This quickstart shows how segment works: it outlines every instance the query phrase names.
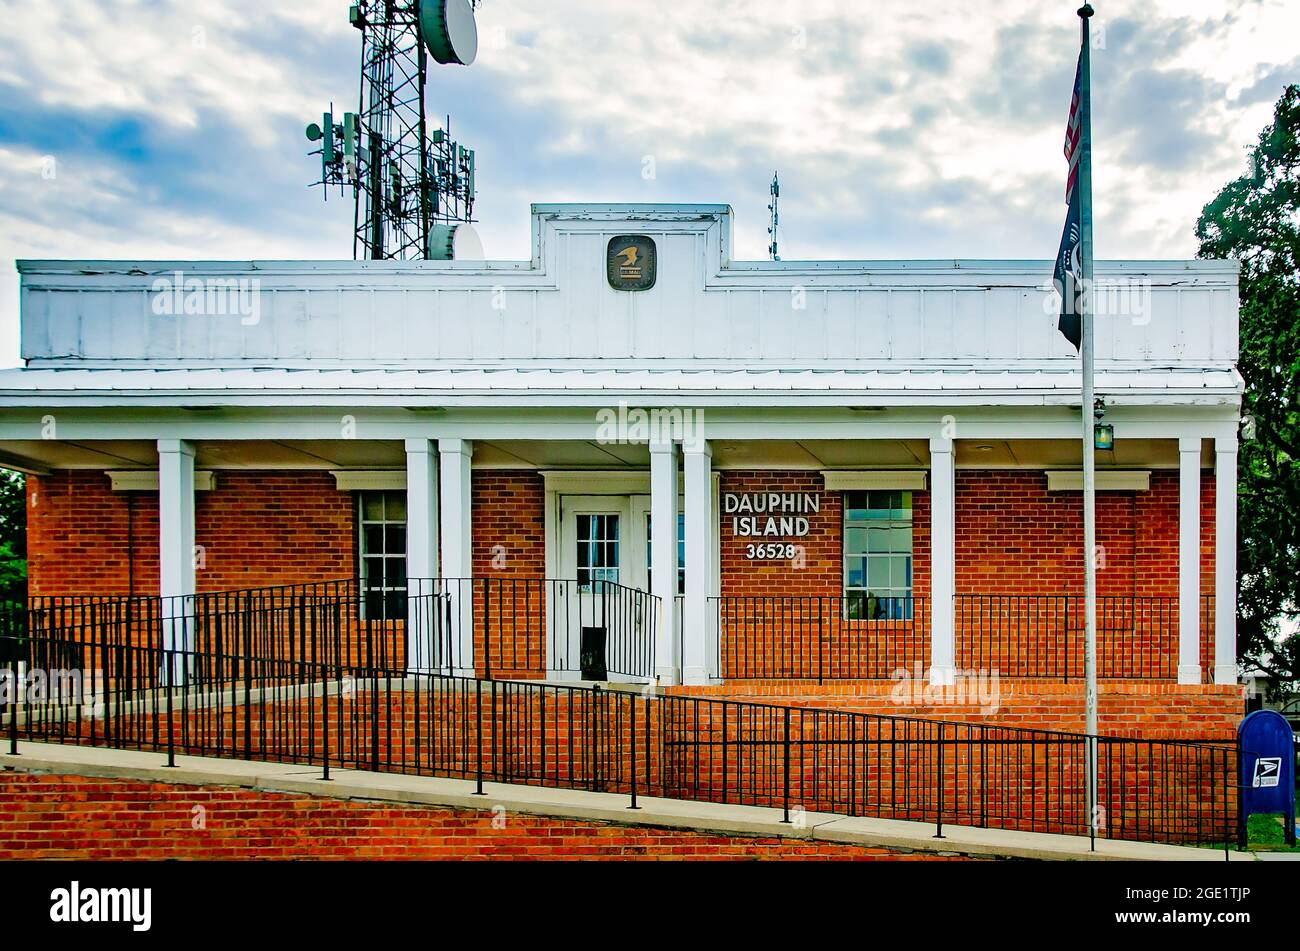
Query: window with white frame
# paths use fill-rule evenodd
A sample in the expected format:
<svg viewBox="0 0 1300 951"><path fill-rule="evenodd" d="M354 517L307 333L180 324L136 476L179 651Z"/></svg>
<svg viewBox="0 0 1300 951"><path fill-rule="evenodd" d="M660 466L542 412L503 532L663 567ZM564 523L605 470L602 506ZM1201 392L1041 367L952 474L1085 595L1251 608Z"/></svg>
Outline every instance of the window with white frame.
<svg viewBox="0 0 1300 951"><path fill-rule="evenodd" d="M580 514L576 517L577 579L581 590L593 590L598 582L620 583L620 519L618 514Z"/></svg>
<svg viewBox="0 0 1300 951"><path fill-rule="evenodd" d="M389 491L364 491L358 494L359 553L364 601L363 608L366 619L402 619L406 613L407 537L406 492L399 490Z"/></svg>
<svg viewBox="0 0 1300 951"><path fill-rule="evenodd" d="M913 530L912 521L912 492L899 490L846 491L843 496L844 526L844 588L847 617L863 619L903 619L912 617Z"/></svg>

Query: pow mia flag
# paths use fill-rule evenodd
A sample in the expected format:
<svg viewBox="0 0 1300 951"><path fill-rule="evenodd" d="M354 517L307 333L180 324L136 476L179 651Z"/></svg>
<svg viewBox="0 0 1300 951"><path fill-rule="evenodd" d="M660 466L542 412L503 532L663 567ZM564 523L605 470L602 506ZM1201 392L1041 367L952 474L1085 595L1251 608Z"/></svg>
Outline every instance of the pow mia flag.
<svg viewBox="0 0 1300 951"><path fill-rule="evenodd" d="M1069 166L1067 185L1068 212L1060 246L1056 257L1054 283L1062 301L1058 329L1079 351L1081 345L1081 300L1084 290L1082 278L1082 224L1081 191L1078 187L1079 162L1081 157L1082 108L1081 91L1083 59L1082 51L1077 69L1064 149Z"/></svg>

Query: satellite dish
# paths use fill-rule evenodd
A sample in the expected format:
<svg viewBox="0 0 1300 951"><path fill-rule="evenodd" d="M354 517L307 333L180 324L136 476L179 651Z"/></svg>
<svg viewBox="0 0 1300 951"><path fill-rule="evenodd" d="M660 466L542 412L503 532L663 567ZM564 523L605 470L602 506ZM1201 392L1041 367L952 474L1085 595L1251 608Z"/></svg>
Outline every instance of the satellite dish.
<svg viewBox="0 0 1300 951"><path fill-rule="evenodd" d="M477 30L471 0L422 0L420 7L420 31L428 51L437 62L444 65L451 64L470 65L476 58L478 43Z"/></svg>
<svg viewBox="0 0 1300 951"><path fill-rule="evenodd" d="M441 223L433 225L430 230L429 245L429 259L437 260L484 261L485 256L481 239L472 224L464 222L455 224Z"/></svg>

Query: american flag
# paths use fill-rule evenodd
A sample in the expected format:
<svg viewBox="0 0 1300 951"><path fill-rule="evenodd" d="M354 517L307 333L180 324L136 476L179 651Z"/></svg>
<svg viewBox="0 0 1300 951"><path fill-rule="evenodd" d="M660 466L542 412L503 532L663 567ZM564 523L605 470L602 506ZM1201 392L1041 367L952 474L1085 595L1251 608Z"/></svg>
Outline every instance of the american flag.
<svg viewBox="0 0 1300 951"><path fill-rule="evenodd" d="M1055 264L1054 284L1062 300L1058 329L1078 350L1081 345L1082 331L1080 311L1080 296L1082 289L1081 237L1082 231L1081 197L1076 189L1080 160L1082 156L1081 139L1083 124L1082 92L1083 70L1083 55L1082 51L1077 69L1066 132L1064 151L1068 164L1066 195L1069 210Z"/></svg>
<svg viewBox="0 0 1300 951"><path fill-rule="evenodd" d="M1080 154L1079 148L1082 130L1082 118L1080 89L1082 64L1082 58L1076 73L1064 145L1064 154L1068 164L1068 173L1066 191L1066 202L1070 201L1077 179Z"/></svg>

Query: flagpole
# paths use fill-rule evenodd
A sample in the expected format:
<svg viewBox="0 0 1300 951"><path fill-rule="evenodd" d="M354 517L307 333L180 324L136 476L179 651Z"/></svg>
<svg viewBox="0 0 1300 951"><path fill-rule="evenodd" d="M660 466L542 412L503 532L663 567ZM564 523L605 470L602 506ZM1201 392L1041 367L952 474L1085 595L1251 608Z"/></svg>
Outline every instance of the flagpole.
<svg viewBox="0 0 1300 951"><path fill-rule="evenodd" d="M1085 589L1085 732L1088 738L1086 761L1089 834L1091 845L1095 850L1098 793L1096 751L1097 721L1096 642L1096 545L1095 500L1094 336L1092 293L1094 271L1092 221L1090 37L1089 21L1095 11L1086 2L1078 11L1082 29L1080 109L1081 132L1078 186L1080 190L1080 228L1082 289L1080 315L1082 374L1082 401L1083 499Z"/></svg>

